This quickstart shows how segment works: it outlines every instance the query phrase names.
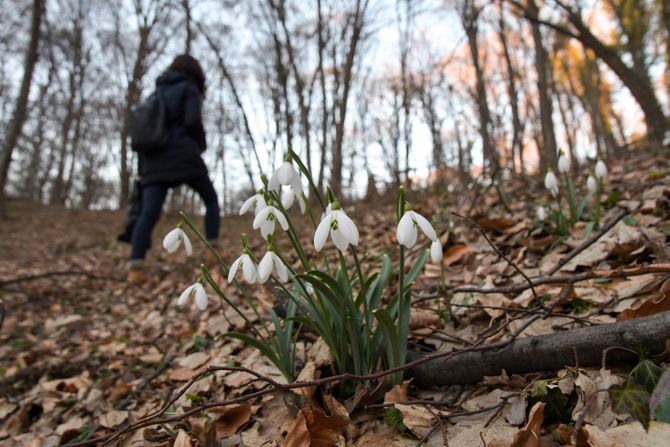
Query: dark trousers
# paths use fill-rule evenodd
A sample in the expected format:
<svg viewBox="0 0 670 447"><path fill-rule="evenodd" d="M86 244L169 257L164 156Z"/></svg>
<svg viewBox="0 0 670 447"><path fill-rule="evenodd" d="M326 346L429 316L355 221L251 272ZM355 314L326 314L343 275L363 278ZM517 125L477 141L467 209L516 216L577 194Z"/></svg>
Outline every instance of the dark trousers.
<svg viewBox="0 0 670 447"><path fill-rule="evenodd" d="M133 231L132 240L131 260L139 260L144 258L151 244L151 233L160 216L167 193L170 188L177 185L162 183L158 184L142 185L142 203L139 217ZM208 240L216 240L218 237L220 220L218 199L212 183L208 176L199 176L183 182L198 193L206 206L205 223L205 235Z"/></svg>

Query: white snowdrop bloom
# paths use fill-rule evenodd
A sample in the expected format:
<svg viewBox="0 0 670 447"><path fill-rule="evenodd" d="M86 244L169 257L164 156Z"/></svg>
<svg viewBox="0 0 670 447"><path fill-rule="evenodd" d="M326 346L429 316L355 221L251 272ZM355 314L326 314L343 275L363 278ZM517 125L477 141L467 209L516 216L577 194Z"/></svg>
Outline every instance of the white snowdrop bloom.
<svg viewBox="0 0 670 447"><path fill-rule="evenodd" d="M207 294L203 286L200 282L196 282L190 286L185 289L180 296L177 303L178 306L182 306L190 297L195 297L195 301L197 308L203 311L207 308L208 300Z"/></svg>
<svg viewBox="0 0 670 447"><path fill-rule="evenodd" d="M432 262L437 264L441 262L443 256L443 252L442 245L439 239L435 239L432 243L430 249L430 254Z"/></svg>
<svg viewBox="0 0 670 447"><path fill-rule="evenodd" d="M417 226L430 240L435 241L437 238L435 231L429 221L423 216L411 210L407 210L403 215L398 224L396 236L399 243L410 249L415 245L417 238Z"/></svg>
<svg viewBox="0 0 670 447"><path fill-rule="evenodd" d="M558 168L559 172L564 174L568 172L569 172L571 164L570 159L563 153L561 153L561 154L558 161Z"/></svg>
<svg viewBox="0 0 670 447"><path fill-rule="evenodd" d="M186 233L179 227L172 230L164 237L163 242L163 247L170 253L175 252L179 247L183 241L186 254L189 256L192 254L192 245Z"/></svg>
<svg viewBox="0 0 670 447"><path fill-rule="evenodd" d="M298 199L298 203L302 214L304 214L306 209L305 200L302 194L302 191L296 191L292 189L283 189L281 197L282 206L288 210L294 203L296 198Z"/></svg>
<svg viewBox="0 0 670 447"><path fill-rule="evenodd" d="M539 207L538 205L536 212L538 220L543 221L545 221L546 220L548 215L545 207L540 205Z"/></svg>
<svg viewBox="0 0 670 447"><path fill-rule="evenodd" d="M273 234L275 227L275 221L278 221L284 231L288 230L289 227L286 218L279 209L271 205L268 205L256 215L252 225L254 229L260 229L262 235L265 239L269 234Z"/></svg>
<svg viewBox="0 0 670 447"><path fill-rule="evenodd" d="M335 209L324 215L316 230L314 238L314 246L318 252L322 249L329 235L335 245L340 251L344 251L348 248L349 244L358 245L359 233L354 221L345 214L341 209Z"/></svg>
<svg viewBox="0 0 670 447"><path fill-rule="evenodd" d="M556 176L550 168L545 176L544 183L545 186L555 198L558 194L559 190L558 183Z"/></svg>
<svg viewBox="0 0 670 447"><path fill-rule="evenodd" d="M232 283L236 273L240 267L242 268L243 276L245 280L249 283L254 283L258 281L258 274L256 266L251 258L248 253L245 252L235 260L231 266L227 279L228 283Z"/></svg>
<svg viewBox="0 0 670 447"><path fill-rule="evenodd" d="M589 175L589 176L587 180L587 188L589 192L594 193L596 192L597 188L597 182L596 178L592 175Z"/></svg>
<svg viewBox="0 0 670 447"><path fill-rule="evenodd" d="M300 182L300 175L289 161L284 161L280 166L271 176L268 183L268 188L272 190L279 191L280 185L291 185L292 188L299 188Z"/></svg>
<svg viewBox="0 0 670 447"><path fill-rule="evenodd" d="M242 215L249 211L253 205L255 216L263 209L267 206L264 196L260 192L251 197L246 200L242 205L239 211L239 214Z"/></svg>
<svg viewBox="0 0 670 447"><path fill-rule="evenodd" d="M274 267L281 282L286 282L288 279L288 273L287 268L279 256L274 251L268 250L258 265L258 278L260 283L265 283L269 278Z"/></svg>
<svg viewBox="0 0 670 447"><path fill-rule="evenodd" d="M326 207L324 211L321 215L321 220L323 220L324 219L326 215L330 214L332 211L332 205L330 202ZM342 212L344 212L343 209Z"/></svg>
<svg viewBox="0 0 670 447"><path fill-rule="evenodd" d="M599 159L596 164L595 167L595 174L596 178L600 179L604 179L607 175L608 174L608 170L606 165L603 161L603 160Z"/></svg>

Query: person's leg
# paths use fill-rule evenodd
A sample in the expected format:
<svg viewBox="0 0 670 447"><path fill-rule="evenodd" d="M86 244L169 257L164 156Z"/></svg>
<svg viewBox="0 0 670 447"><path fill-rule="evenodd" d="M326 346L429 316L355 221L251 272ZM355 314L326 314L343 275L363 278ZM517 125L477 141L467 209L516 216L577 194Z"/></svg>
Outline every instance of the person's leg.
<svg viewBox="0 0 670 447"><path fill-rule="evenodd" d="M203 201L206 207L205 222L205 236L209 242L217 241L219 234L220 216L220 212L217 194L211 181L208 176L200 176L188 180L186 184L197 192Z"/></svg>
<svg viewBox="0 0 670 447"><path fill-rule="evenodd" d="M168 189L167 185L156 184L158 185L147 185L142 187L142 201L141 210L133 231L132 241L131 260L137 262L144 259L147 252L151 244L151 234L153 229L159 218Z"/></svg>

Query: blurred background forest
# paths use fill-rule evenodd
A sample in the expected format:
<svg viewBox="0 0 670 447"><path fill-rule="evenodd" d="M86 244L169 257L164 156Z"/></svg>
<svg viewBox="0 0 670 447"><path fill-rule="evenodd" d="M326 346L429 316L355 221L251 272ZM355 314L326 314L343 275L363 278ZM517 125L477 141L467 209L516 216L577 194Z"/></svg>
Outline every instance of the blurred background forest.
<svg viewBox="0 0 670 447"><path fill-rule="evenodd" d="M299 153L319 186L330 185L339 196L353 198L400 183L459 182L502 176L506 172L529 173L555 164L559 148L577 161L618 155L643 142L668 140L670 105L670 3L666 0L309 0L0 0L0 212L4 213L7 197L79 208L113 208L125 206L136 166L127 138L129 109L153 90L155 79L175 55L188 52L200 60L209 79L204 115L209 147L204 156L217 186L224 212L236 211L240 198L260 186L259 174L269 174L289 146ZM170 202L173 207L197 207L190 192L175 191Z"/></svg>

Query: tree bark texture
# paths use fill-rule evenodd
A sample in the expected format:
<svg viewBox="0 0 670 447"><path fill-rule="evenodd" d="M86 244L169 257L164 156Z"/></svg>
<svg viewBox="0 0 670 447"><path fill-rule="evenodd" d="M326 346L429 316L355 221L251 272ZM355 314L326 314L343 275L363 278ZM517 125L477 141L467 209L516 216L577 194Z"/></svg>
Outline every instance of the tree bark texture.
<svg viewBox="0 0 670 447"><path fill-rule="evenodd" d="M17 97L12 119L9 123L5 135L5 140L2 146L0 165L0 218L6 217L6 200L5 189L13 152L23 128L27 113L27 107L33 73L38 57L38 49L40 38L40 27L45 8L44 0L34 0L32 10L30 39L26 53L24 66L25 66L18 97Z"/></svg>
<svg viewBox="0 0 670 447"><path fill-rule="evenodd" d="M570 330L548 335L520 338L504 346L502 342L494 343L502 348L496 349L483 347L476 351L466 352L451 358L437 359L408 369L405 376L413 378L413 384L421 386L439 386L457 384L476 383L486 376L500 375L504 369L507 374L557 370L578 362L579 366L597 366L602 363L604 350L611 347L623 347L635 350L640 344L647 349L650 355L656 355L662 353L670 336L670 310L649 317ZM633 363L638 360L636 354L619 349L612 349L607 353L606 365L621 363ZM409 361L417 359L419 355L415 354Z"/></svg>

